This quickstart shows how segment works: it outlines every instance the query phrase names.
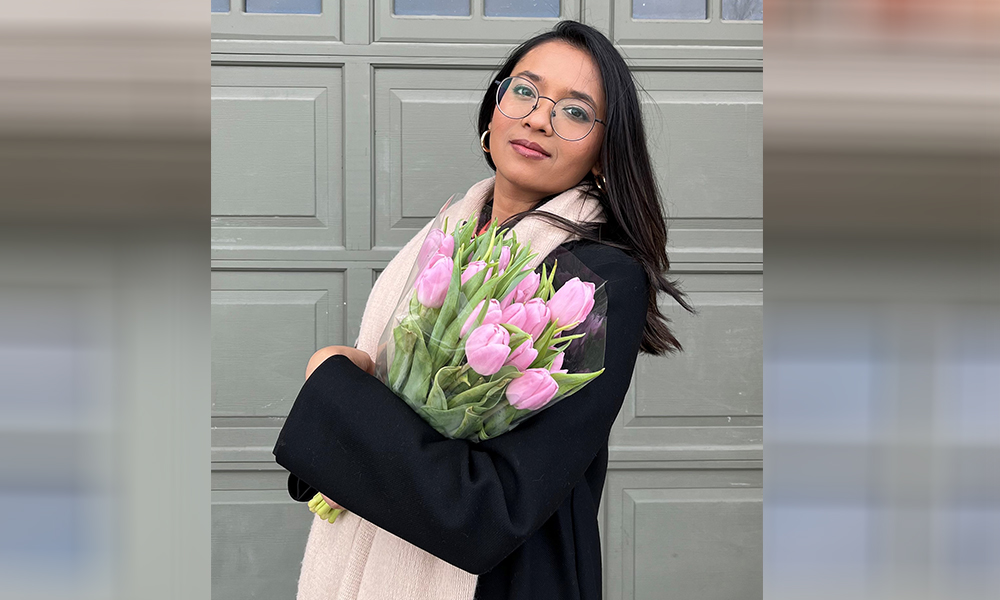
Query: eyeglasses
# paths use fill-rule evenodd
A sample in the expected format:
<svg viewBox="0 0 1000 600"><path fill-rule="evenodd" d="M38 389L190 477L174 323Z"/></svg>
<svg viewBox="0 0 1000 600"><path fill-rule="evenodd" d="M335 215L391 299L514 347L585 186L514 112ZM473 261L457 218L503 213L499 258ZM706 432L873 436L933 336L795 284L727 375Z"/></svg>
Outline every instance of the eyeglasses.
<svg viewBox="0 0 1000 600"><path fill-rule="evenodd" d="M500 81L495 81L498 85L496 103L501 113L511 119L521 119L529 115L538 105L540 98L553 102L550 120L553 132L561 138L568 141L579 141L586 137L593 129L596 122L606 126L605 122L597 118L595 108L585 101L577 98L564 98L558 101L540 95L537 89L532 82L522 77L512 76Z"/></svg>

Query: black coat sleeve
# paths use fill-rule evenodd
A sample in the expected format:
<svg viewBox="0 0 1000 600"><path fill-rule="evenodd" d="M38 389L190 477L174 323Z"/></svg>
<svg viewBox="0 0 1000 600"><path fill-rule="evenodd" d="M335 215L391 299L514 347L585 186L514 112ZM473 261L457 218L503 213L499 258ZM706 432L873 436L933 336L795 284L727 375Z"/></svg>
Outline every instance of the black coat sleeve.
<svg viewBox="0 0 1000 600"><path fill-rule="evenodd" d="M606 282L608 306L604 373L579 391L496 438L477 443L443 437L382 383L342 356L333 356L322 363L306 381L292 407L273 450L278 463L290 471L289 492L295 500L308 501L318 490L364 519L467 572L481 574L489 571L517 548L548 520L583 476L598 452L604 447L629 386L645 324L648 298L648 278L639 264L619 250L608 249L592 255L587 265Z"/></svg>

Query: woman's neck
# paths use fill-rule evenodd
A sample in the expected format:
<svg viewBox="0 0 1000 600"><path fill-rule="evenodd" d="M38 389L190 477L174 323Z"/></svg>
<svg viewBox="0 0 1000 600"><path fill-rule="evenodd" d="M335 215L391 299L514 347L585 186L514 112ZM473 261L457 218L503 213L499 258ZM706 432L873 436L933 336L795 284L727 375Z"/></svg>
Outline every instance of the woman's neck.
<svg viewBox="0 0 1000 600"><path fill-rule="evenodd" d="M493 200L491 220L495 220L501 224L510 217L518 213L531 210L544 196L520 190L511 185L505 178L498 176L495 180L493 192Z"/></svg>

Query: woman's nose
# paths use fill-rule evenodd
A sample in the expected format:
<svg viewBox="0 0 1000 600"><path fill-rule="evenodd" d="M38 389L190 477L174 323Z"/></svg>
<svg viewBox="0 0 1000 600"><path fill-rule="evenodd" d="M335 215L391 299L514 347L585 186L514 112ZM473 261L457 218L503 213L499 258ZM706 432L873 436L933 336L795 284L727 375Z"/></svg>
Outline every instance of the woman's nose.
<svg viewBox="0 0 1000 600"><path fill-rule="evenodd" d="M536 129L545 132L547 135L551 133L551 109L545 102L541 102L536 108L523 119L532 129Z"/></svg>

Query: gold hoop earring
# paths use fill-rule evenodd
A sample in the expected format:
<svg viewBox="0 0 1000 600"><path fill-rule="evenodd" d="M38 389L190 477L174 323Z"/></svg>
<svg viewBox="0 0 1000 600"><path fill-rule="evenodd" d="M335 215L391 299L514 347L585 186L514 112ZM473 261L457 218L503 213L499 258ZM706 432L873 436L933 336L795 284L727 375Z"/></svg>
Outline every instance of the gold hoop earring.
<svg viewBox="0 0 1000 600"><path fill-rule="evenodd" d="M490 149L486 145L486 137L490 132L489 128L483 132L480 139L482 150L486 153L490 153Z"/></svg>
<svg viewBox="0 0 1000 600"><path fill-rule="evenodd" d="M606 179L602 174L594 175L594 180L597 187L601 192L605 192Z"/></svg>

